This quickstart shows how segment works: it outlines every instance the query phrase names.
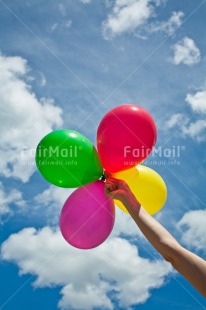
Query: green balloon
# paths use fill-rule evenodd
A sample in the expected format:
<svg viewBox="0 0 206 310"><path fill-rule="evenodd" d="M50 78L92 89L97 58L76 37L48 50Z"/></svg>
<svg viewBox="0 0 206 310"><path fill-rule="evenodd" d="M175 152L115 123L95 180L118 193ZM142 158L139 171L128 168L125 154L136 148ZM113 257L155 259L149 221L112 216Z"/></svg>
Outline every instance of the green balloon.
<svg viewBox="0 0 206 310"><path fill-rule="evenodd" d="M37 147L36 154L36 164L38 169L44 178L51 183L60 187L73 188L81 186L97 180L103 175L103 168L97 152L92 143L84 136L76 131L68 130L57 130L48 134L42 139Z"/></svg>

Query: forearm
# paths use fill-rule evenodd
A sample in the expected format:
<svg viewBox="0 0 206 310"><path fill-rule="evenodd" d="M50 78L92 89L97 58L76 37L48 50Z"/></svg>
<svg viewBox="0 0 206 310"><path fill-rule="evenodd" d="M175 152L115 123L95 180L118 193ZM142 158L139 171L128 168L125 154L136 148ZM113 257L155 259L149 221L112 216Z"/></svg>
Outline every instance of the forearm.
<svg viewBox="0 0 206 310"><path fill-rule="evenodd" d="M123 203L134 220L144 235L148 240L164 258L172 264L174 268L178 271L206 298L206 261L189 251L180 245L166 229L151 216L148 213L139 203L133 194L128 186L124 181L115 179L113 178L109 178L106 183L105 190L105 194L110 198L119 200Z"/></svg>
<svg viewBox="0 0 206 310"><path fill-rule="evenodd" d="M133 195L128 198L123 200L123 203L134 220L144 235L148 240L156 249L166 260L171 261L175 256L176 251L178 247L180 247L179 243L175 240L171 234L159 223L151 216L148 213L139 203Z"/></svg>
<svg viewBox="0 0 206 310"><path fill-rule="evenodd" d="M206 296L206 262L201 258L182 247L164 227L160 224L152 217L148 214L146 210L139 204L135 197L130 196L129 199L125 199L125 201L122 201L130 214L142 232L148 240L165 259L171 263L173 267L185 277L205 298Z"/></svg>

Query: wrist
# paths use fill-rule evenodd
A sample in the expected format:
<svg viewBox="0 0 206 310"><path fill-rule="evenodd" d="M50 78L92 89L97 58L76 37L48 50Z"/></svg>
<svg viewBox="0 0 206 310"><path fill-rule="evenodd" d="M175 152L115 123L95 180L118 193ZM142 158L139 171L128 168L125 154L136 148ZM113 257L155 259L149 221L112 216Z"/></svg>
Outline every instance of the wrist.
<svg viewBox="0 0 206 310"><path fill-rule="evenodd" d="M141 206L141 205L134 195L131 193L129 194L127 194L122 197L121 201L126 208L129 209L136 209L136 210L140 208Z"/></svg>

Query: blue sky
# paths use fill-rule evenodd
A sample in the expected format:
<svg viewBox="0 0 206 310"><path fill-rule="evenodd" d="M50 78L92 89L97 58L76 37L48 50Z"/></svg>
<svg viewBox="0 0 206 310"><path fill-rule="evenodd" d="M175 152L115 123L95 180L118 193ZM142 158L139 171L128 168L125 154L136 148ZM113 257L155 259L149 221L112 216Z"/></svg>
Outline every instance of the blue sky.
<svg viewBox="0 0 206 310"><path fill-rule="evenodd" d="M34 161L34 152L37 144L46 133L56 129L66 128L79 131L86 136L95 144L97 127L105 113L115 106L126 103L134 103L148 110L156 121L158 132L157 146L163 150L180 147L180 157L168 158L163 155L151 155L145 163L161 174L168 188L168 199L163 209L155 216L177 239L184 246L206 259L206 212L205 179L206 159L205 155L206 139L206 81L205 77L206 63L206 29L205 25L206 1L193 0L189 1L145 0L65 1L0 1L0 101L1 109L0 124L1 130L0 153L1 160L0 201L1 280L0 309L6 309L141 309L206 309L205 300L188 282L170 268L141 235L129 216L117 210L116 222L111 237L98 248L90 251L76 250L65 243L58 230L58 216L64 201L73 190L51 186L38 174Z"/></svg>

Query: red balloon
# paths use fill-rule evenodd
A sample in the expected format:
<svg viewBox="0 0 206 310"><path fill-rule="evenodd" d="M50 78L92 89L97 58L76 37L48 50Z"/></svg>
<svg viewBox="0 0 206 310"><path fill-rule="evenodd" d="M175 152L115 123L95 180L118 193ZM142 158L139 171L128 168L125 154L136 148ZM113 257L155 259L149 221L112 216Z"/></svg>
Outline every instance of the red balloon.
<svg viewBox="0 0 206 310"><path fill-rule="evenodd" d="M99 125L97 133L97 147L103 166L107 172L113 173L125 170L135 166L140 163L149 156L156 142L157 135L155 122L150 114L142 108L133 104L126 104L114 108L105 115Z"/></svg>

